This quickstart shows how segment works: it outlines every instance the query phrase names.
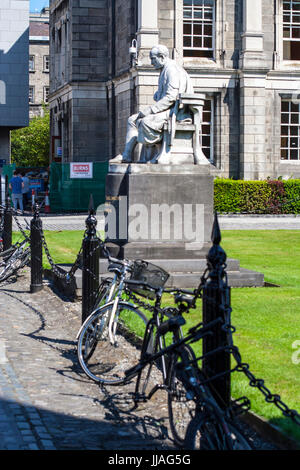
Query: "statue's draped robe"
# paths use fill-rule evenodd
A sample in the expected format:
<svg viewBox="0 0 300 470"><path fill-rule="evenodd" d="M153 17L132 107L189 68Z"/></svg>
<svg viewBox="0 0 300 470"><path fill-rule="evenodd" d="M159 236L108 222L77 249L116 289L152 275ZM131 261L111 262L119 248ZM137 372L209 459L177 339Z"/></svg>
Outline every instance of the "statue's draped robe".
<svg viewBox="0 0 300 470"><path fill-rule="evenodd" d="M173 107L179 94L182 93L193 93L193 90L190 78L183 68L176 64L174 60L169 59L161 71L159 79L158 89L154 96L155 104L151 106L151 113L143 118L137 119L138 114L131 117L133 123L134 121L138 131L138 136L137 141L142 144L153 145L161 141L162 137L162 131L163 127L173 110ZM188 116L182 115L182 119Z"/></svg>

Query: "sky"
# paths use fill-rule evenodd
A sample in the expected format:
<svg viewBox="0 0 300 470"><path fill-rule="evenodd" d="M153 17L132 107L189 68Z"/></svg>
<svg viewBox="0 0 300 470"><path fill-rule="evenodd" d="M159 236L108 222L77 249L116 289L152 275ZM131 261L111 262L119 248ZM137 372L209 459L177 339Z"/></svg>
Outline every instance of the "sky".
<svg viewBox="0 0 300 470"><path fill-rule="evenodd" d="M30 12L40 12L43 7L45 7L49 6L49 0L30 0Z"/></svg>

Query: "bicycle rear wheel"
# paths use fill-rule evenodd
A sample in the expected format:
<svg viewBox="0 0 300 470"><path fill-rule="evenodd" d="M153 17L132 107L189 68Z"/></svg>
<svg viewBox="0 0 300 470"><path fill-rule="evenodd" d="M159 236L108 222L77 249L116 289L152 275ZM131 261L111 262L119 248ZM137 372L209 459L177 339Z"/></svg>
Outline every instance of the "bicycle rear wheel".
<svg viewBox="0 0 300 470"><path fill-rule="evenodd" d="M113 345L109 336L109 323L112 311L113 303L105 305L90 315L84 324L78 338L77 351L79 362L86 375L94 381L102 384L113 385L121 384L127 382L124 372L135 365L138 361L140 351L147 321L147 317L133 306L124 302L119 302L113 323L113 327L115 343Z"/></svg>
<svg viewBox="0 0 300 470"><path fill-rule="evenodd" d="M175 442L179 447L183 446L186 432L188 424L195 415L196 407L196 402L190 397L176 365L182 359L177 355L172 355L169 367L167 380L168 394L168 408L170 428ZM192 349L189 345L183 345L184 350L186 351L188 360L191 361L196 360L195 355Z"/></svg>
<svg viewBox="0 0 300 470"><path fill-rule="evenodd" d="M30 258L30 248L26 248L23 252L18 254L16 257L12 256L6 263L2 268L0 271L0 281L3 281L7 279L20 269L24 267L26 265Z"/></svg>
<svg viewBox="0 0 300 470"><path fill-rule="evenodd" d="M235 424L232 423L219 418L213 412L209 413L205 412L195 416L188 425L184 444L186 449L193 450L253 450L249 442L238 429Z"/></svg>

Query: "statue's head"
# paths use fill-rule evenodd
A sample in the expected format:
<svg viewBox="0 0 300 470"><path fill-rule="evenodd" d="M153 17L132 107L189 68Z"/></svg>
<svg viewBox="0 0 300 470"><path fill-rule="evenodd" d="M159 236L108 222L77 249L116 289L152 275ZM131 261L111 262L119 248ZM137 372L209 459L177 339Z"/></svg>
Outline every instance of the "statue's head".
<svg viewBox="0 0 300 470"><path fill-rule="evenodd" d="M169 52L167 47L163 45L157 45L152 48L150 52L150 56L151 64L157 69L162 68L165 64L169 58Z"/></svg>

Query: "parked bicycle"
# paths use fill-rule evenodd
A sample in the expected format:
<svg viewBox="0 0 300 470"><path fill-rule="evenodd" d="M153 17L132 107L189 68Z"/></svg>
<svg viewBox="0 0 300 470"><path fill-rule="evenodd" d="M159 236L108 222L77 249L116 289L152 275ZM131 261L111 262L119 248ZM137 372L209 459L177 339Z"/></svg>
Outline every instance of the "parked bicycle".
<svg viewBox="0 0 300 470"><path fill-rule="evenodd" d="M183 312L194 306L195 297L186 295L191 291L182 292L177 289L164 289L164 285L170 275L154 264L139 260L132 261L115 259L109 256L109 270L115 273L113 280L104 280L99 289L100 294L97 301L100 306L86 319L77 335L77 350L79 362L86 375L97 383L109 385L117 385L128 382L124 374L126 369L135 363L141 349L146 328L151 332L151 338L147 344L147 349L150 353L161 350L166 347L166 343L184 337L180 328L176 333L176 339L156 334L160 325L166 317L181 316ZM191 403L181 397L169 394L168 399L168 405L170 410L173 432L177 443L183 443L184 433L176 428L182 421L183 408L187 409L189 420L193 415L193 411L189 410ZM160 359L150 366L145 373L148 378L145 382L144 396L148 385L152 366L163 376L163 383L171 380L173 388L178 387L177 380L174 375L168 376L168 357L162 355ZM178 308L161 307L162 295L166 292L174 294ZM133 399L136 405L141 399L140 394L134 393ZM134 294L154 301L154 305L143 301ZM188 347L190 357L194 358L193 351ZM138 309L137 305L143 307L143 311ZM140 281L147 280L147 284ZM127 295L127 300L122 298ZM148 316L143 312L148 312Z"/></svg>
<svg viewBox="0 0 300 470"><path fill-rule="evenodd" d="M157 390L162 389L166 390L168 394L169 414L170 427L175 441L179 446L183 446L187 449L212 450L251 450L251 445L240 430L235 415L244 407L245 403L233 402L229 408L221 409L211 393L211 380L206 377L198 366L198 360L195 356L191 344L211 334L211 328L218 322L223 321L219 318L204 326L201 322L196 326L190 329L186 337L181 338L181 328L185 321L183 317L179 314L162 323L157 329L156 338L164 336L170 331L173 336L173 342L168 346L162 349L149 351L153 336L152 323L150 319L145 332L140 358L137 364L124 372L124 383L136 377L135 402L149 400ZM149 380L151 368L160 358L168 357L168 371L163 384L156 384L146 396L145 391ZM187 296L178 292L175 296L176 303L182 306L182 302L192 305L192 296ZM186 416L182 410L176 420L174 410L178 411L178 405L181 402L185 403L185 408L189 410L187 423ZM147 375L142 373L148 368Z"/></svg>
<svg viewBox="0 0 300 470"><path fill-rule="evenodd" d="M156 299L151 318L147 322L142 342L135 338L135 354L128 354L128 347L124 358L120 354L120 345L129 332L132 342L131 316L144 315L133 306L125 302L120 302L114 318L113 339L119 342L112 343L107 333L101 336L103 324L107 324L107 319L103 320L104 316L110 313L111 305L107 305L92 314L85 322L78 339L78 351L81 356L81 364L89 377L102 384L113 385L127 384L136 378L133 398L135 405L148 400L159 390L164 389L168 395L168 407L170 427L176 444L188 448L213 449L251 449L250 445L239 430L234 421L233 408L225 411L220 408L207 385L203 385L204 377L190 344L209 334L216 321L203 327L201 323L190 330L188 336L184 338L181 329L185 321L182 314L195 306L196 296L189 291L173 290L176 308L160 308L161 296L165 291L162 286L155 288L140 280L124 279L124 283L129 290L155 293ZM97 331L99 335L96 342L100 349L100 355L95 358L94 353L83 362L85 344L90 334L94 339ZM162 374L162 381L148 390L153 368L159 369ZM166 346L166 336L171 333L172 337L171 344ZM108 353L106 348L113 343L115 349ZM126 321L120 319L120 313L125 317L125 311L128 316ZM160 322L164 315L169 317L168 321ZM136 356L139 350L140 360L136 364ZM129 366L135 360L136 365Z"/></svg>
<svg viewBox="0 0 300 470"><path fill-rule="evenodd" d="M20 269L27 265L30 259L30 254L29 239L25 238L22 242L18 242L13 246L6 250L0 253L0 282L5 280L14 274Z"/></svg>

